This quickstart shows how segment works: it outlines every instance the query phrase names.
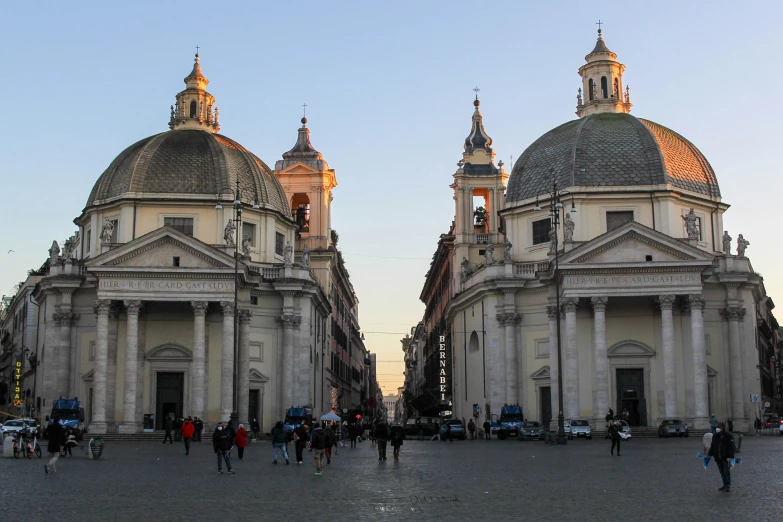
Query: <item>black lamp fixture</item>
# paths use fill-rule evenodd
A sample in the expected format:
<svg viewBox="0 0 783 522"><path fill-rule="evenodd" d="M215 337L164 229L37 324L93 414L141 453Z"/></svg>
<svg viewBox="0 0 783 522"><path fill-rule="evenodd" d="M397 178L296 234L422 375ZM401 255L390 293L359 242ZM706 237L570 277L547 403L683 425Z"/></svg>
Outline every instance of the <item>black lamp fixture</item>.
<svg viewBox="0 0 783 522"><path fill-rule="evenodd" d="M571 194L558 188L554 169L550 169L550 174L552 178L552 189L549 195L549 216L551 220L551 226L554 230L554 250L555 262L553 275L555 283L556 299L557 356L558 366L558 419L557 444L562 445L567 443L564 427L564 406L562 369L561 320L560 295L558 231L560 224L561 210L565 214L561 200L562 196ZM577 213L573 195L571 195L571 213ZM537 195L534 210L541 211Z"/></svg>
<svg viewBox="0 0 783 522"><path fill-rule="evenodd" d="M230 417L230 422L234 429L238 429L238 392L237 388L238 384L238 318L239 314L238 305L238 291L239 281L237 280L240 238L241 234L243 206L241 202L239 181L237 178L235 192L235 197L233 202L234 214L233 220L235 225L236 235L234 246L235 270L234 275L235 279L234 284L234 307L233 312L234 316L233 343L232 393L232 411Z"/></svg>

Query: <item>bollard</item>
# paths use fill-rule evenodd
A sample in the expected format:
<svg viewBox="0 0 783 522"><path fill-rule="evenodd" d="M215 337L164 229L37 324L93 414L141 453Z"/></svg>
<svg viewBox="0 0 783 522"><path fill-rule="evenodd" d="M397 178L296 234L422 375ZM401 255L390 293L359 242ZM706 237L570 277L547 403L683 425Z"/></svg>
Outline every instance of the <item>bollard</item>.
<svg viewBox="0 0 783 522"><path fill-rule="evenodd" d="M98 437L90 439L89 443L90 457L93 459L99 459L102 455L104 448L104 443L103 438Z"/></svg>

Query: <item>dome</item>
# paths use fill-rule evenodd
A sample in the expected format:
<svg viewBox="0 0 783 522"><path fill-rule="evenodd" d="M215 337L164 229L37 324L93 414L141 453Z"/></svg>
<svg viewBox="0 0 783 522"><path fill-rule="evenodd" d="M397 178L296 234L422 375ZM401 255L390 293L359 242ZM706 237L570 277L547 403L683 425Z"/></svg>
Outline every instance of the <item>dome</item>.
<svg viewBox="0 0 783 522"><path fill-rule="evenodd" d="M233 194L238 178L243 201L252 204L256 199L261 207L276 210L288 218L290 211L284 191L279 181L262 161L238 143L222 135L200 130L174 130L151 136L132 145L119 154L95 183L86 206L90 207L122 198L184 200L205 199L214 202L218 194Z"/></svg>
<svg viewBox="0 0 783 522"><path fill-rule="evenodd" d="M714 171L705 157L693 144L677 133L656 123L623 113L598 113L568 122L547 132L526 149L514 165L508 184L506 201L516 201L534 197L551 190L552 176L550 170L554 169L560 186L595 187L626 187L668 184L678 189L686 190L712 197L720 197L720 191Z"/></svg>

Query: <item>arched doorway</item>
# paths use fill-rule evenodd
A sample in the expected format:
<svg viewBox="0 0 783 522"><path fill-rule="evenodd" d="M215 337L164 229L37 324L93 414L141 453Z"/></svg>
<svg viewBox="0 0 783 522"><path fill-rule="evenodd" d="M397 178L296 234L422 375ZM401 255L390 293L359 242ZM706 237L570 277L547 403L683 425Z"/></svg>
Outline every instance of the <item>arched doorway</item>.
<svg viewBox="0 0 783 522"><path fill-rule="evenodd" d="M615 405L615 414L620 415L627 411L628 417L628 423L632 426L649 426L649 417L648 402L650 395L649 383L650 379L650 358L655 355L654 349L643 343L635 340L625 340L614 344L607 350L607 354L614 379L614 401L609 403Z"/></svg>

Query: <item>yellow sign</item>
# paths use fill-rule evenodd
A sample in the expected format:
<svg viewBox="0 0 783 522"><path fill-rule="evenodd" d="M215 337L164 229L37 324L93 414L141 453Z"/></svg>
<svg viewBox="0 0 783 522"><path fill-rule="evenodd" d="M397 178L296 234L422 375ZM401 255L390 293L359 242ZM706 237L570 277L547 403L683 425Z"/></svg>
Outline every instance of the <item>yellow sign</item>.
<svg viewBox="0 0 783 522"><path fill-rule="evenodd" d="M21 379L22 361L16 362L15 375L15 385L13 405L16 406L23 406L23 401L21 397Z"/></svg>

